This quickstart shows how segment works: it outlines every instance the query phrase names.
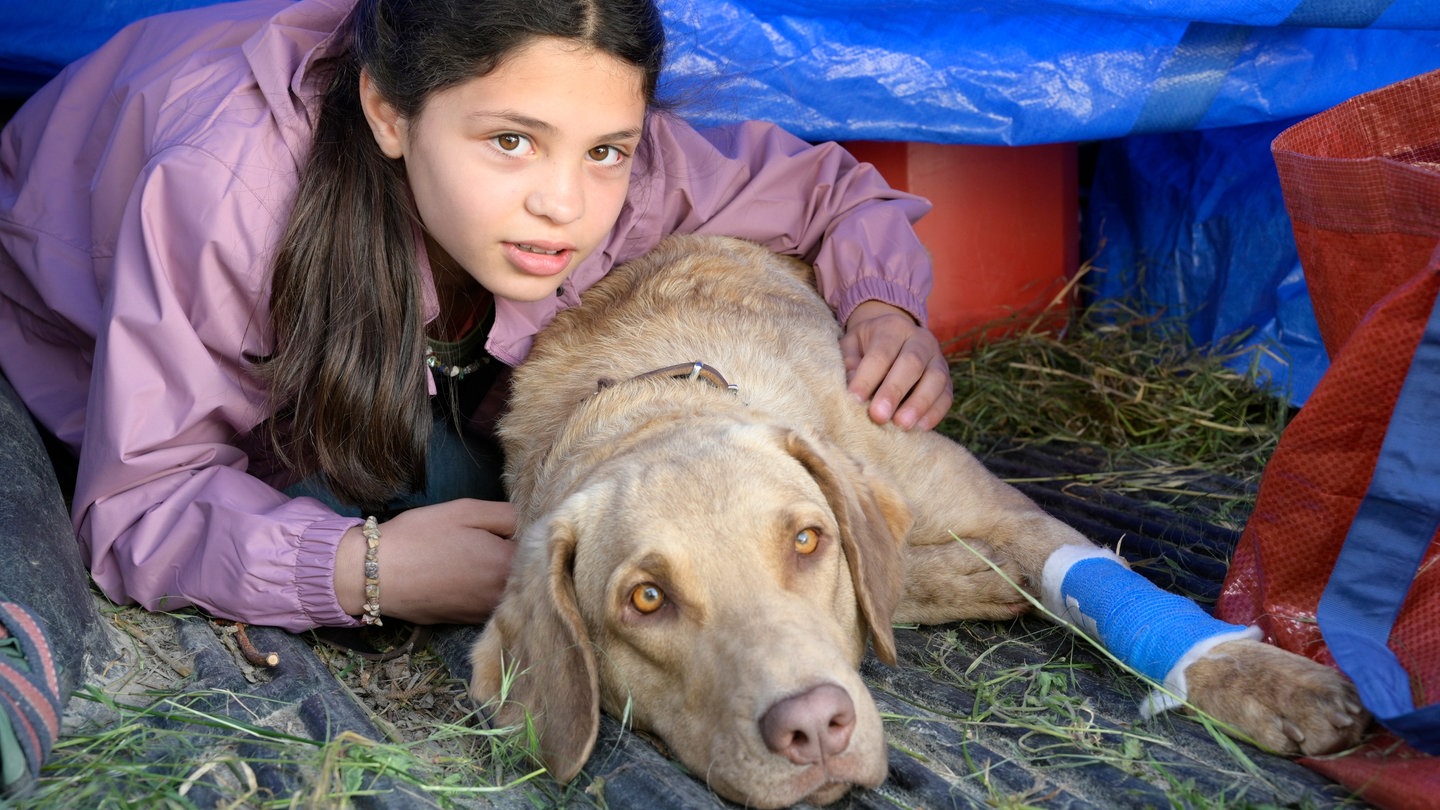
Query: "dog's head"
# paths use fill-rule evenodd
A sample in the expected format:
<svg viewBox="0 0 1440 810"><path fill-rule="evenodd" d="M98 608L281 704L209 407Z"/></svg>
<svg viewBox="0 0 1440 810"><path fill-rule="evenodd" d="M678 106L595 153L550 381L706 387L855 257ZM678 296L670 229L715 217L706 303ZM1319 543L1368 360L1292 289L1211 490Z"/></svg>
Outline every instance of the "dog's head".
<svg viewBox="0 0 1440 810"><path fill-rule="evenodd" d="M785 428L697 421L693 425L646 435L604 463L557 509L522 535L505 597L473 651L472 696L492 703L508 689L497 718L507 724L533 721L543 764L562 782L576 776L595 742L600 707L656 735L693 772L726 798L759 808L835 800L853 785L873 786L884 780L887 759L878 713L856 670L869 639L881 660L895 660L890 618L902 591L902 545L911 514L897 492L831 445Z"/></svg>

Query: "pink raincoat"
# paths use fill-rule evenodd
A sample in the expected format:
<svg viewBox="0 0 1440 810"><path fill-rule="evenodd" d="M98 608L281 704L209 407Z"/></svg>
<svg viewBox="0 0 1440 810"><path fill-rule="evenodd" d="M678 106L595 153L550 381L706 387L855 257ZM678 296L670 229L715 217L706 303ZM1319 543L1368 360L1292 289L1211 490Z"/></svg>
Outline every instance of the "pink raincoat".
<svg viewBox="0 0 1440 810"><path fill-rule="evenodd" d="M0 366L38 420L80 454L73 520L98 585L112 599L160 610L194 604L216 616L293 629L357 624L338 606L333 589L335 550L341 534L356 523L307 498L291 499L251 472L254 427L268 416L267 397L242 358L270 352L268 269L307 153L318 91L313 66L336 48L337 31L353 3L345 0L249 0L154 17L132 25L42 89L0 134ZM500 301L487 349L506 364L522 362L536 332L616 264L644 253L667 233L703 231L747 237L815 262L823 292L841 318L867 298L896 304L923 320L932 269L910 225L929 208L924 201L890 190L874 170L833 145L813 147L771 126L756 123L700 133L674 117L655 115L645 133L658 167L636 177L609 240L572 273L558 296L528 303ZM438 313L427 261L416 256L426 292L427 320Z"/></svg>

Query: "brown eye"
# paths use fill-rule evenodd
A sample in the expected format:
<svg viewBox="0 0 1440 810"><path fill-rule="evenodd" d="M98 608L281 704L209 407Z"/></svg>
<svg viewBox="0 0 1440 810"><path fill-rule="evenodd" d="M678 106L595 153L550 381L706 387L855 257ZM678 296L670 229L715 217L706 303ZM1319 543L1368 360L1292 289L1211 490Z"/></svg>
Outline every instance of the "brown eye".
<svg viewBox="0 0 1440 810"><path fill-rule="evenodd" d="M666 599L664 591L654 584L646 582L636 586L631 591L630 600L635 609L644 614L650 614L661 608L665 603Z"/></svg>
<svg viewBox="0 0 1440 810"><path fill-rule="evenodd" d="M589 150L588 155L590 160L605 166L617 166L624 162L626 155L621 149L615 146L606 145L595 147Z"/></svg>
<svg viewBox="0 0 1440 810"><path fill-rule="evenodd" d="M812 527L808 527L799 531L794 538L794 544L796 552L803 555L807 555L812 553L818 548L820 540L820 531L816 528Z"/></svg>

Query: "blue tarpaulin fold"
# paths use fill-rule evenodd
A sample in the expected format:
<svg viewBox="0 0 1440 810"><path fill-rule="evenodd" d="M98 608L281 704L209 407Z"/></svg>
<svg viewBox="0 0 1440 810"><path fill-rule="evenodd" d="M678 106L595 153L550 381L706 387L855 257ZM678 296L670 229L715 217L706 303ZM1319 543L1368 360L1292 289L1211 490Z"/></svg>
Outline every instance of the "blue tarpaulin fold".
<svg viewBox="0 0 1440 810"><path fill-rule="evenodd" d="M1096 269L1089 278L1096 298L1125 300L1134 310L1176 318L1198 346L1225 344L1225 350L1239 352L1231 365L1247 373L1253 368L1278 394L1302 405L1330 363L1314 316L1270 150L1270 143L1292 120L1201 131L1155 134L1108 140L1099 145L1085 220L1085 253Z"/></svg>

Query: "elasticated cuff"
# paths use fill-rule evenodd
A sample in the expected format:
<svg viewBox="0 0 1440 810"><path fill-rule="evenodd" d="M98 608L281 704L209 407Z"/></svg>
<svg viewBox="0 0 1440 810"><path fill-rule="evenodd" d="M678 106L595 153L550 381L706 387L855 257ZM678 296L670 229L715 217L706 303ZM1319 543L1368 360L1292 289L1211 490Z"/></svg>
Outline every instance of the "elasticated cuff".
<svg viewBox="0 0 1440 810"><path fill-rule="evenodd" d="M334 583L336 553L341 538L350 528L361 525L361 521L354 518L337 516L330 519L322 519L311 524L302 535L296 562L296 591L301 610L312 626L348 627L360 625L359 620L342 609L335 594Z"/></svg>
<svg viewBox="0 0 1440 810"><path fill-rule="evenodd" d="M835 305L837 316L841 324L846 323L853 310L864 302L870 300L875 300L901 308L911 314L919 324L925 324L927 312L924 301L918 298L904 286L880 277L863 278L841 293Z"/></svg>

